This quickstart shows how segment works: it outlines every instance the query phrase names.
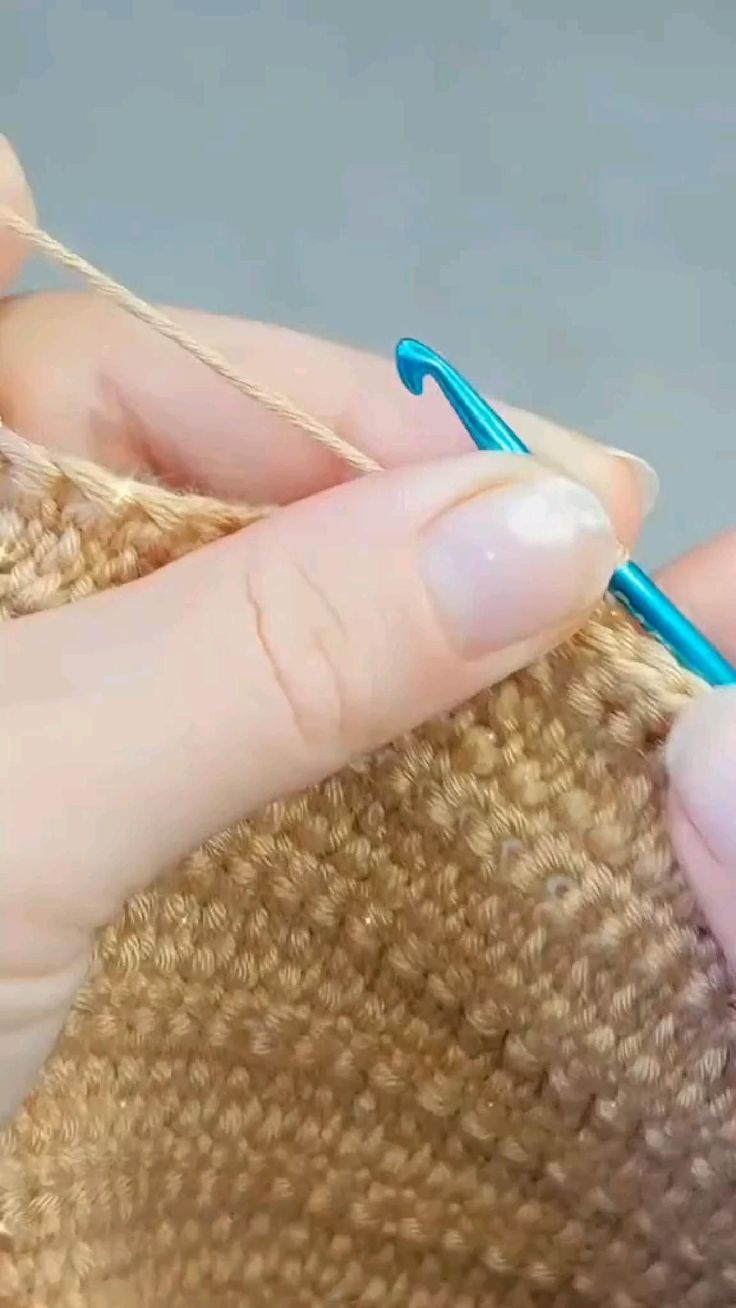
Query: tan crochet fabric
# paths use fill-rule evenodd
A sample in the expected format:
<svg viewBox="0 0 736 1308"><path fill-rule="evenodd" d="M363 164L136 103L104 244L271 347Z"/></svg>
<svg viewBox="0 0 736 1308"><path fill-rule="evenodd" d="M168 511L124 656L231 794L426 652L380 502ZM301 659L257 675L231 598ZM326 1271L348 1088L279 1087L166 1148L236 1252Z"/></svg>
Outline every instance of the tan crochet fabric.
<svg viewBox="0 0 736 1308"><path fill-rule="evenodd" d="M0 1303L17 1308L317 1308L327 1304L406 1308L566 1308L578 1305L702 1307L736 1304L736 1070L731 995L720 958L674 870L662 817L660 745L671 714L694 688L663 651L608 608L572 643L539 665L295 801L279 804L199 850L158 889L136 899L100 941L94 971L40 1084L0 1146ZM129 580L249 520L250 513L128 482L48 455L0 432L0 606L11 618Z"/></svg>

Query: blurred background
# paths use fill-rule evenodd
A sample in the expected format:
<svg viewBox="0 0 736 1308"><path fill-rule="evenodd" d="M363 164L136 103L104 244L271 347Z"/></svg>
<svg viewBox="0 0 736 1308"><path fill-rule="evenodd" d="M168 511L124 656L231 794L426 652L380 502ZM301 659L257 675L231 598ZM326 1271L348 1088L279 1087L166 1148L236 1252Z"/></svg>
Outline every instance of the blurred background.
<svg viewBox="0 0 736 1308"><path fill-rule="evenodd" d="M0 127L16 144L35 184L45 226L146 297L278 321L388 354L401 334L424 336L490 392L647 456L662 474L663 494L641 554L653 564L736 520L736 288L736 7L723 0L615 0L470 0L433 6L414 0L0 0ZM35 264L26 284L58 284L58 276Z"/></svg>

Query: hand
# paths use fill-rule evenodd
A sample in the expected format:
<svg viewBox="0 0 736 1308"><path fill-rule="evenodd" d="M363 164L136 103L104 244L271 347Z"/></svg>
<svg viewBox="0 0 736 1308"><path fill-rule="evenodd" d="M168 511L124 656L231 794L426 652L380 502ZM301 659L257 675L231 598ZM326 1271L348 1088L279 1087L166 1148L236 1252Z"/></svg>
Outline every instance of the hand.
<svg viewBox="0 0 736 1308"><path fill-rule="evenodd" d="M168 482L254 502L283 502L281 513L122 589L13 623L3 631L0 713L6 775L0 781L3 881L0 887L0 1118L13 1112L49 1051L88 964L93 936L129 896L214 832L273 798L301 788L536 658L581 622L602 593L616 561L616 539L632 545L651 492L651 474L634 459L609 452L526 413L508 411L538 459L469 453L467 440L436 393L417 401L403 392L389 364L283 330L203 315L181 314L193 331L327 421L393 471L355 480L332 456L258 409L181 352L92 296L57 294L4 300L0 305L0 415L28 438L97 460L121 472L152 472ZM31 217L32 199L14 154L0 142L0 200ZM0 233L0 277L5 285L23 261L19 242ZM684 596L709 572L696 562L673 577ZM196 773L181 746L195 713L199 731ZM736 861L736 834L723 856ZM691 866L707 867L698 849ZM676 808L678 840L685 820Z"/></svg>

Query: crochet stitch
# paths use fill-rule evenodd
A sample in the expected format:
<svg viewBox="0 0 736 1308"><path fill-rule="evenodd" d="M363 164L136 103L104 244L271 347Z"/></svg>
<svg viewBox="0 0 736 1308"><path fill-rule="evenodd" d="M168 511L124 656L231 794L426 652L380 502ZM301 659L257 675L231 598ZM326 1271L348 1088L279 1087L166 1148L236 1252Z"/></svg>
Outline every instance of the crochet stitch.
<svg viewBox="0 0 736 1308"><path fill-rule="evenodd" d="M736 1136L733 1001L723 962L673 864L663 813L661 746L671 717L697 687L667 653L607 603L580 635L542 662L298 798L275 804L205 845L153 891L137 896L99 940L93 970L39 1083L0 1144L0 1303L5 1308L315 1308L334 1305L391 1308L660 1308L726 1308L736 1302ZM127 480L31 446L0 432L0 614L10 620L126 582L259 517L256 512Z"/></svg>

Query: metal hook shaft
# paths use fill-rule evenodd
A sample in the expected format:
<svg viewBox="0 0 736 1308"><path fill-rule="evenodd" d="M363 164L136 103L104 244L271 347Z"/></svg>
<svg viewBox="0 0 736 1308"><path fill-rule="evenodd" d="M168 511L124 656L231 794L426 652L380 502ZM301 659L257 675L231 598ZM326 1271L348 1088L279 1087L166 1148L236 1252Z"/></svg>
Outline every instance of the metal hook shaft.
<svg viewBox="0 0 736 1308"><path fill-rule="evenodd" d="M712 644L664 594L637 564L628 562L615 570L608 589L645 628L670 650L682 665L714 686L736 684L736 670ZM529 448L505 421L452 365L423 343L405 337L396 346L396 361L398 373L407 389L417 396L422 392L425 378L429 376L435 381L462 422L478 449L530 454Z"/></svg>

